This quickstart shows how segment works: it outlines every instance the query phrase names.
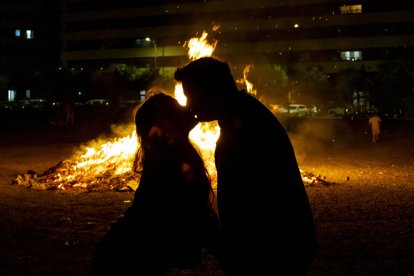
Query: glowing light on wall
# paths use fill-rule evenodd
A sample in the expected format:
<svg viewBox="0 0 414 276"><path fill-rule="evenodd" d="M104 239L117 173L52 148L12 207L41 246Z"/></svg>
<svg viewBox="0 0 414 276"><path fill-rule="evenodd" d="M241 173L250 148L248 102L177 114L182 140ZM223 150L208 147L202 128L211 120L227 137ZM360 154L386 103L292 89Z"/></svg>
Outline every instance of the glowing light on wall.
<svg viewBox="0 0 414 276"><path fill-rule="evenodd" d="M355 61L362 60L362 51L344 51L340 53L341 59L347 61Z"/></svg>

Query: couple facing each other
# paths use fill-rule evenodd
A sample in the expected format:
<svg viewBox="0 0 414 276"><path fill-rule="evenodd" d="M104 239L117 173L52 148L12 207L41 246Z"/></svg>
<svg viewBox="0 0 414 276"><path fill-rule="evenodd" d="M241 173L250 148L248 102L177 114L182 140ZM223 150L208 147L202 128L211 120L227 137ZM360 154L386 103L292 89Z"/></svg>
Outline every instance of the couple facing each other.
<svg viewBox="0 0 414 276"><path fill-rule="evenodd" d="M175 71L174 79L181 83L187 100L187 107L181 107L174 98L162 93L151 96L138 108L135 118L136 129L141 145L136 162L141 170L141 179L132 204L123 215L106 233L95 252L93 267L94 274L130 272L136 275L164 275L172 268L194 268L201 264L203 248L216 257L227 275L305 275L308 266L317 254L317 241L312 212L291 142L284 128L270 110L257 99L243 90L239 91L227 63L211 56L193 61ZM217 120L220 127L220 136L216 143L215 160L217 175L217 214L213 205L214 195L208 173L198 152L187 136L196 123Z"/></svg>

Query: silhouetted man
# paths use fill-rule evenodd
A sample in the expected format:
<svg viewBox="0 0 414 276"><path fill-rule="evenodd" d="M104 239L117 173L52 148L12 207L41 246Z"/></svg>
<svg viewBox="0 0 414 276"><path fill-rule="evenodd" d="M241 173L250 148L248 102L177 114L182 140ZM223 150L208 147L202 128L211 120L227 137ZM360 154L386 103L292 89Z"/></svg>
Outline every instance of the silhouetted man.
<svg viewBox="0 0 414 276"><path fill-rule="evenodd" d="M309 264L315 256L317 244L312 212L300 173L294 151L287 133L272 112L253 96L244 91L239 91L227 63L211 57L206 57L191 62L175 72L175 79L182 83L187 104L199 121L207 121L218 120L220 128L220 136L216 144L215 158L217 173L217 195L219 216L223 234L223 243L225 250L221 262L228 275L304 275Z"/></svg>

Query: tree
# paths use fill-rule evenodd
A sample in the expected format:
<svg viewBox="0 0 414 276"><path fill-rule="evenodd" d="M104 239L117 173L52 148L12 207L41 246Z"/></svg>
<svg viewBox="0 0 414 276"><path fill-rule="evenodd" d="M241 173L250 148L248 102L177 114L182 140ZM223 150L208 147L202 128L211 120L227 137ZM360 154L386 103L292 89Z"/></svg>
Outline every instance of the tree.
<svg viewBox="0 0 414 276"><path fill-rule="evenodd" d="M308 104L314 104L320 106L325 106L329 95L331 92L330 85L327 76L323 70L320 66L315 65L307 68L306 70L296 73L296 81L292 82L291 93L291 102L298 102Z"/></svg>
<svg viewBox="0 0 414 276"><path fill-rule="evenodd" d="M276 64L269 64L267 65L256 65L252 66L247 75L247 80L252 83L253 87L257 92L257 97L262 100L266 104L286 104L288 101L288 81L287 70L281 66Z"/></svg>
<svg viewBox="0 0 414 276"><path fill-rule="evenodd" d="M9 78L6 74L0 73L0 91L1 93L0 100L2 100L6 95L7 94L2 92L5 91L8 89L9 83ZM3 96L4 94L4 97Z"/></svg>
<svg viewBox="0 0 414 276"><path fill-rule="evenodd" d="M169 91L174 86L174 82L172 78L162 76L157 68L139 68L133 65L121 64L113 64L106 69L98 71L92 76L92 80L94 91L111 100L112 103L117 103L124 98L132 98L139 100L139 90L147 90L153 86L158 86Z"/></svg>
<svg viewBox="0 0 414 276"><path fill-rule="evenodd" d="M373 89L374 83L371 75L366 71L364 66L359 67L361 68L349 67L344 70L340 71L337 76L336 90L340 93L338 98L341 103L345 102L346 103L353 104L357 111L361 113L368 111L370 103L370 96Z"/></svg>
<svg viewBox="0 0 414 276"><path fill-rule="evenodd" d="M382 113L390 115L399 114L405 109L404 103L407 96L413 87L413 75L411 70L410 72L410 64L403 61L388 61L379 65L379 71L376 77L376 85L375 89L371 94L371 101L380 111Z"/></svg>

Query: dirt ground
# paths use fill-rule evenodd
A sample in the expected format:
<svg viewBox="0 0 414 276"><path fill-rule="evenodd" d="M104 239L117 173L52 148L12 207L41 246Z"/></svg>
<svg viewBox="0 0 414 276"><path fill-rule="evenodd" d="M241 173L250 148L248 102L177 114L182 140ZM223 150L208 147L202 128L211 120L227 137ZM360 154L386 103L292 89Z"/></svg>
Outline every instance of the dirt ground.
<svg viewBox="0 0 414 276"><path fill-rule="evenodd" d="M308 270L308 275L414 275L414 121L385 122L380 144L372 144L365 121L353 122L331 119L314 119L285 124L292 140L301 169L312 172L333 185L306 186L307 191L314 214L321 250L319 255ZM78 124L73 127L53 126L43 122L32 121L13 123L4 123L8 120L4 118L0 136L0 275L89 275L91 257L96 246L108 227L131 203L134 193L109 191L89 192L78 190L59 191L37 190L12 184L12 180L18 175L30 170L41 172L68 158L79 145L108 132L108 120L96 120ZM196 270L184 275L224 275L212 256L206 256L205 262Z"/></svg>

